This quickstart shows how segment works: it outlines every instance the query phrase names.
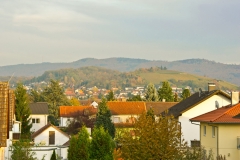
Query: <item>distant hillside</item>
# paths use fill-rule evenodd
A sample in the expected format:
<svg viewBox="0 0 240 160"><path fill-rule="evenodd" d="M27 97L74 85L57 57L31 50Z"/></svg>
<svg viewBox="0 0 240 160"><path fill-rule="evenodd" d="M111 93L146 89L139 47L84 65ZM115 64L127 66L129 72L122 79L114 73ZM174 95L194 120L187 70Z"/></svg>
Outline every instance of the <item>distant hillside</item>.
<svg viewBox="0 0 240 160"><path fill-rule="evenodd" d="M168 70L161 69L160 67L143 68L130 72L121 72L100 67L90 66L92 67L84 67L77 69L64 69L52 71L47 71L42 75L38 77L32 78L34 79L24 81L25 84L29 84L35 82L49 81L50 79L54 79L64 83L68 87L74 86L76 88L82 86L90 87L97 86L98 88L102 88L111 89L112 87L123 88L128 87L145 86L151 82L159 86L163 81L169 81L172 86L176 86L182 88L189 86L197 90L201 88L205 90L208 82L215 82L219 89L230 90L236 90L240 89L237 86L224 81L219 81L206 77L194 75L176 71Z"/></svg>
<svg viewBox="0 0 240 160"><path fill-rule="evenodd" d="M203 59L192 59L176 61L171 62L158 60L154 61L147 60L141 59L119 58L97 59L90 58L83 59L69 63L51 63L29 64L21 64L17 65L5 66L0 67L0 76L11 76L13 72L15 76L38 76L42 75L45 71L52 70L64 69L68 68L72 68L74 69L82 67L91 66L103 67L109 69L117 70L123 72L133 71L140 68L160 67L163 66L170 70L174 70L198 75L210 77L215 79L227 81L236 84L240 86L240 65L226 64L216 62Z"/></svg>

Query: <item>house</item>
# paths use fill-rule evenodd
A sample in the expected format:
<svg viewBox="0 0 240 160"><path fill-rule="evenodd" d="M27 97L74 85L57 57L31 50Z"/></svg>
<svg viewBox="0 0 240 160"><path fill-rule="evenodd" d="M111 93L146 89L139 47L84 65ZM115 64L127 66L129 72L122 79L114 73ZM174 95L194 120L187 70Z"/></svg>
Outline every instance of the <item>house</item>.
<svg viewBox="0 0 240 160"><path fill-rule="evenodd" d="M31 113L30 117L32 121L32 126L31 131L34 132L38 130L44 126L47 125L48 121L48 104L45 102L38 102L36 103L31 103L30 102L29 107L31 111Z"/></svg>
<svg viewBox="0 0 240 160"><path fill-rule="evenodd" d="M108 104L107 105L112 114L112 120L115 125L117 125L127 123L134 121L135 118L144 112L146 112L146 106L145 102L135 101L122 102L116 101L110 101L106 103Z"/></svg>
<svg viewBox="0 0 240 160"><path fill-rule="evenodd" d="M152 109L153 109L155 115L158 116L164 112L168 110L172 107L178 103L179 102L145 102L146 104L146 108L147 110Z"/></svg>
<svg viewBox="0 0 240 160"><path fill-rule="evenodd" d="M177 118L181 125L183 136L183 137L188 143L189 145L193 139L195 143L196 139L198 142L200 139L200 134L198 125L193 124L188 120L192 118L211 111L223 106L225 106L231 103L231 96L224 92L220 90L215 90L215 84L211 83L209 83L208 87L208 91L202 91L200 88L200 91L195 93L186 99L182 101L170 108L168 114L172 114L175 118Z"/></svg>
<svg viewBox="0 0 240 160"><path fill-rule="evenodd" d="M235 101L232 101L232 104L222 107L207 113L201 115L190 119L191 123L199 123L200 121L200 127L198 126L200 129L200 139L201 145L205 148L208 153L210 149L211 150L212 150L215 158L218 155L222 155L226 156L226 159L231 160L235 160L240 159L240 105L239 100Z"/></svg>
<svg viewBox="0 0 240 160"><path fill-rule="evenodd" d="M97 108L96 107L88 106L60 106L59 109L60 124L58 125L61 127L67 127L71 121L72 119L73 121L74 117L81 116L89 116L91 117L92 115L96 115L97 111Z"/></svg>

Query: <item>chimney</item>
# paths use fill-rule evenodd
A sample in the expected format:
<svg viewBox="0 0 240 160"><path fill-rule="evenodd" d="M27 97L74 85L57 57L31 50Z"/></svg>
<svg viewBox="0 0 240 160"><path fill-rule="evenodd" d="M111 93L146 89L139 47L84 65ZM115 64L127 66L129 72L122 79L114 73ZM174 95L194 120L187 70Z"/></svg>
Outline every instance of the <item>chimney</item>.
<svg viewBox="0 0 240 160"><path fill-rule="evenodd" d="M214 84L216 83L208 83L208 90L209 92L215 90L216 85Z"/></svg>
<svg viewBox="0 0 240 160"><path fill-rule="evenodd" d="M239 103L239 92L236 92L232 91L231 94L231 102L232 106Z"/></svg>

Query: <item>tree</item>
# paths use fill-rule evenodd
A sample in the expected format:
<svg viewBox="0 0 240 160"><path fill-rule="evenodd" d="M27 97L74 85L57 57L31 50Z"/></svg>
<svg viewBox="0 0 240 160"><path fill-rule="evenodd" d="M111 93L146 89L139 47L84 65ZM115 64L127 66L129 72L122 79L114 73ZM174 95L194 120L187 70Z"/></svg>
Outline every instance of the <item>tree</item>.
<svg viewBox="0 0 240 160"><path fill-rule="evenodd" d="M113 160L113 152L115 145L114 147L114 143L109 133L101 126L99 127L95 127L92 134L91 149L91 159L104 160Z"/></svg>
<svg viewBox="0 0 240 160"><path fill-rule="evenodd" d="M35 152L31 151L31 145L29 140L22 140L21 138L21 140L14 142L12 146L11 147L12 152L11 159L14 160L37 160L37 158L34 158Z"/></svg>
<svg viewBox="0 0 240 160"><path fill-rule="evenodd" d="M68 151L68 159L73 160L80 160L78 159L85 160L89 160L90 156L90 139L89 134L85 126L83 126L79 132L78 135L74 136L70 139L70 145Z"/></svg>
<svg viewBox="0 0 240 160"><path fill-rule="evenodd" d="M140 95L135 95L137 96L132 96L132 97L127 99L127 101L143 101Z"/></svg>
<svg viewBox="0 0 240 160"><path fill-rule="evenodd" d="M132 159L136 160L149 159L154 159L164 160L166 159L171 160L180 159L184 156L184 152L182 148L187 146L185 142L181 140L182 133L181 132L181 127L176 119L172 116L160 116L155 120L153 120L152 116L147 116L147 113L143 113L138 119L134 125L131 132L127 131L124 132L119 140L121 145L121 151L123 159Z"/></svg>
<svg viewBox="0 0 240 160"><path fill-rule="evenodd" d="M102 100L99 105L98 108L98 112L97 114L95 126L98 128L102 126L111 136L113 139L115 135L115 127L111 119L111 115L112 116L110 111L107 106L107 102L105 98L102 98Z"/></svg>
<svg viewBox="0 0 240 160"><path fill-rule="evenodd" d="M169 84L168 81L164 81L163 83L162 81L162 86L163 87L159 88L158 92L159 100L163 101L162 100L164 99L168 102L172 102L174 101L174 97L172 91L172 89Z"/></svg>
<svg viewBox="0 0 240 160"><path fill-rule="evenodd" d="M155 84L149 83L146 90L146 94L145 92L146 96L145 94L146 101L158 101L159 98L158 97L157 91L154 85Z"/></svg>
<svg viewBox="0 0 240 160"><path fill-rule="evenodd" d="M50 160L57 160L56 154L54 149L53 152L53 153Z"/></svg>
<svg viewBox="0 0 240 160"><path fill-rule="evenodd" d="M184 89L182 93L181 97L183 100L191 96L191 94L189 90L190 89Z"/></svg>
<svg viewBox="0 0 240 160"><path fill-rule="evenodd" d="M42 94L43 94L44 100L48 103L49 109L49 114L50 114L49 119L53 125L58 125L58 116L59 106L70 105L72 105L71 104L67 98L64 94L63 88L59 85L58 81L51 80L49 86L47 86L44 90Z"/></svg>
<svg viewBox="0 0 240 160"><path fill-rule="evenodd" d="M80 106L80 103L78 99L74 97L70 99L70 102L72 106Z"/></svg>
<svg viewBox="0 0 240 160"><path fill-rule="evenodd" d="M37 91L33 89L34 90L31 90L30 94L30 98L31 102L35 103L38 102L43 102L44 100L42 95Z"/></svg>
<svg viewBox="0 0 240 160"><path fill-rule="evenodd" d="M115 101L115 99L113 91L111 90L107 96L106 94L107 101Z"/></svg>
<svg viewBox="0 0 240 160"><path fill-rule="evenodd" d="M70 140L70 144L68 150L68 159L71 160L78 160L77 154L76 154L78 151L78 147L77 142L78 144L76 136L72 136Z"/></svg>
<svg viewBox="0 0 240 160"><path fill-rule="evenodd" d="M30 130L32 126L31 119L30 117L29 119L31 112L29 107L29 103L28 96L26 90L23 85L24 84L19 83L15 91L16 102L15 105L15 111L16 119L17 121L21 121L22 125L21 130L22 137L27 138L29 138L30 134Z"/></svg>

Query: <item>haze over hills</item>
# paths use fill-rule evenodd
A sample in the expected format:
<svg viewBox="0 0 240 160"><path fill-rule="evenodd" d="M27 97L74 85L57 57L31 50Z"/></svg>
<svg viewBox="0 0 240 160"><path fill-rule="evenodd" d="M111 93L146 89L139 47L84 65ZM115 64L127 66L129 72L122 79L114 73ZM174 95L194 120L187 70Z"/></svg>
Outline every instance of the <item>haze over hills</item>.
<svg viewBox="0 0 240 160"><path fill-rule="evenodd" d="M157 66L158 67L167 67L167 69L172 70L189 73L221 80L227 81L235 84L240 85L240 65L230 64L225 64L207 60L205 59L191 59L175 61L169 62L171 61L151 60L140 59L122 58L109 58L105 59L85 58L80 60L68 63L50 63L28 64L21 64L17 65L5 66L0 67L0 76L9 76L15 73L14 76L38 76L42 75L45 71L63 69L70 68L74 68L74 69L87 66L94 66L101 67L109 69L116 70L123 72L133 71L140 68L148 68Z"/></svg>

